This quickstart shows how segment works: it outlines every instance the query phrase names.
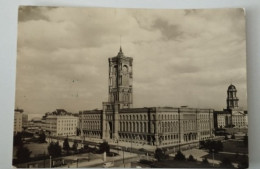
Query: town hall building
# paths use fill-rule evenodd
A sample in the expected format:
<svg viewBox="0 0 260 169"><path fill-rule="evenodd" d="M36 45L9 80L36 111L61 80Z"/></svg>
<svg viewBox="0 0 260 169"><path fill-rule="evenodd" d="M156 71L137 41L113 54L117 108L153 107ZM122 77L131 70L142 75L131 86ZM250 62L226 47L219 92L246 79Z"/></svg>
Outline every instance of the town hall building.
<svg viewBox="0 0 260 169"><path fill-rule="evenodd" d="M134 108L133 103L133 58L125 55L121 47L117 55L108 59L109 69L108 80L109 78L108 91L108 102L103 102L103 110L88 110L79 112L79 125L82 137L89 137L107 140L115 140L121 143L126 142L130 142L143 144L160 147L187 145L198 145L198 141L213 138L214 137L213 132L214 130L213 109L207 109L191 108L186 106L180 107L152 107Z"/></svg>

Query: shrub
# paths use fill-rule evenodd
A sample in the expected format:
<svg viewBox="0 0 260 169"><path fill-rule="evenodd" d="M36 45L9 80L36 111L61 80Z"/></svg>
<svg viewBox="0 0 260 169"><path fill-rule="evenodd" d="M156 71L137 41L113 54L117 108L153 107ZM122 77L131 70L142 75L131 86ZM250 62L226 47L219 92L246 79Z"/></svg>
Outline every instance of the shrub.
<svg viewBox="0 0 260 169"><path fill-rule="evenodd" d="M16 156L18 160L18 162L22 163L25 162L29 161L30 156L31 152L26 146L25 148L22 144L22 146L19 146L16 153Z"/></svg>
<svg viewBox="0 0 260 169"><path fill-rule="evenodd" d="M205 157L202 162L202 163L207 164L209 164L208 159Z"/></svg>
<svg viewBox="0 0 260 169"><path fill-rule="evenodd" d="M233 166L231 162L228 158L223 158L220 164L221 167L233 168Z"/></svg>
<svg viewBox="0 0 260 169"><path fill-rule="evenodd" d="M243 157L240 161L239 166L238 164L238 168L242 169L247 168L249 167L249 163L248 158L246 155L244 156Z"/></svg>
<svg viewBox="0 0 260 169"><path fill-rule="evenodd" d="M64 142L63 143L63 148L66 152L68 156L69 153L70 147L69 145L68 138L65 138Z"/></svg>
<svg viewBox="0 0 260 169"><path fill-rule="evenodd" d="M101 153L107 152L105 153L109 154L110 150L110 147L108 143L109 142L104 141L106 142L101 143L99 147L100 154Z"/></svg>
<svg viewBox="0 0 260 169"><path fill-rule="evenodd" d="M163 150L159 148L158 147L155 151L154 157L159 161L160 161L165 158L165 156Z"/></svg>
<svg viewBox="0 0 260 169"><path fill-rule="evenodd" d="M22 136L22 135L19 131L15 136L14 134L13 141L13 145L16 146L22 146L23 145Z"/></svg>
<svg viewBox="0 0 260 169"><path fill-rule="evenodd" d="M41 143L45 143L46 141L46 136L44 132L40 133L42 134L39 134L38 142Z"/></svg>
<svg viewBox="0 0 260 169"><path fill-rule="evenodd" d="M48 151L49 155L53 157L57 157L61 156L61 147L58 142L59 141L55 142L57 143L51 142L48 147Z"/></svg>
<svg viewBox="0 0 260 169"><path fill-rule="evenodd" d="M181 161L185 161L186 159L182 152L180 151L178 151L174 158L174 160Z"/></svg>
<svg viewBox="0 0 260 169"><path fill-rule="evenodd" d="M190 155L187 160L190 161L196 161L192 155Z"/></svg>

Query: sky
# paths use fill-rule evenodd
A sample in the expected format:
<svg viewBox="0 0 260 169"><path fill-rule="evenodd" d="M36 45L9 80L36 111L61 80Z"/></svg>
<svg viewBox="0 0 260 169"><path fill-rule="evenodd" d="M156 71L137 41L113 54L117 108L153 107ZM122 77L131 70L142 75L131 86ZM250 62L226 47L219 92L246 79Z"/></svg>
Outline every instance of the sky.
<svg viewBox="0 0 260 169"><path fill-rule="evenodd" d="M125 9L103 8L33 7L20 7L18 21L17 65L16 88L16 100L15 107L19 107L32 116L54 111L59 108L76 113L81 110L101 109L103 101L108 101L108 58L116 56L121 45L125 55L133 58L133 107L144 107L165 106L178 107L183 105L196 108L211 108L217 110L221 110L226 107L226 93L228 86L232 83L238 89L239 106L247 110L246 61L246 49L245 18L243 9L219 9L181 10L165 9L161 10L155 9Z"/></svg>

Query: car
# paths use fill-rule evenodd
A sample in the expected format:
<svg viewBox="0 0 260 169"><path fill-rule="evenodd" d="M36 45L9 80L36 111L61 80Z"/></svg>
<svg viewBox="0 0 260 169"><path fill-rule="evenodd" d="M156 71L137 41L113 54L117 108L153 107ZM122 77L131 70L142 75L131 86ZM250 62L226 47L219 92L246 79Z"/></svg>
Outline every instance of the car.
<svg viewBox="0 0 260 169"><path fill-rule="evenodd" d="M118 150L122 150L122 148L118 146L117 146L113 149Z"/></svg>
<svg viewBox="0 0 260 169"><path fill-rule="evenodd" d="M109 168L114 166L113 162L107 162L103 164L104 169L105 168Z"/></svg>

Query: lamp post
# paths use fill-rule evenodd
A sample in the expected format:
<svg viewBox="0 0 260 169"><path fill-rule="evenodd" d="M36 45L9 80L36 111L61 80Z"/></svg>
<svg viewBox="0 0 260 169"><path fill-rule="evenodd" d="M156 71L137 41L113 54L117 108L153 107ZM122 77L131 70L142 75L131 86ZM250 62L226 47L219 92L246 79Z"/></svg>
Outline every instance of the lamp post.
<svg viewBox="0 0 260 169"><path fill-rule="evenodd" d="M212 153L213 157L213 163L212 161L213 164L213 168L214 166L214 150L215 152L214 148L212 151L213 155Z"/></svg>
<svg viewBox="0 0 260 169"><path fill-rule="evenodd" d="M52 156L50 156L50 168L52 168Z"/></svg>
<svg viewBox="0 0 260 169"><path fill-rule="evenodd" d="M123 163L125 169L124 157L124 147L122 147L123 155Z"/></svg>
<svg viewBox="0 0 260 169"><path fill-rule="evenodd" d="M132 148L133 136L131 134L131 154L132 152Z"/></svg>
<svg viewBox="0 0 260 169"><path fill-rule="evenodd" d="M46 159L45 154L45 150L44 153L44 169L45 167L45 157Z"/></svg>

